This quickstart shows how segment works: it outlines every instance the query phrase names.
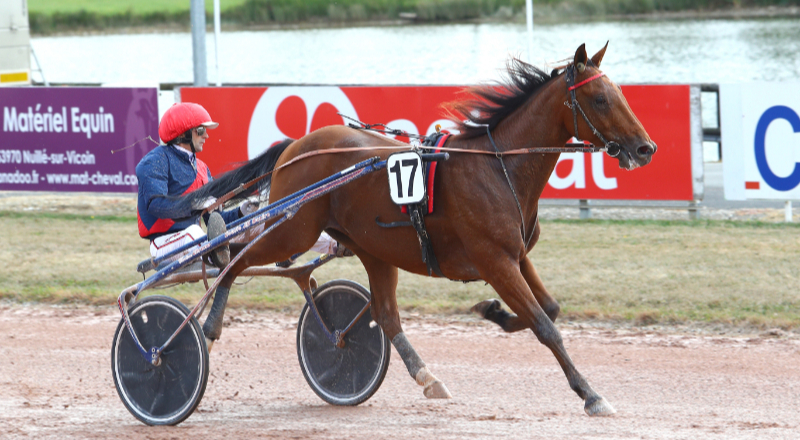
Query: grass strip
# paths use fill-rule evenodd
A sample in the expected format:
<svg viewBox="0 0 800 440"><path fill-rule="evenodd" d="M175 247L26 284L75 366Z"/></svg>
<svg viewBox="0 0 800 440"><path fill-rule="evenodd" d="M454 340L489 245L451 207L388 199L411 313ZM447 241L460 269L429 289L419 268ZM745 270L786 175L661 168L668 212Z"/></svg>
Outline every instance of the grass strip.
<svg viewBox="0 0 800 440"><path fill-rule="evenodd" d="M640 324L704 322L742 326L794 328L800 324L800 265L796 264L800 240L798 225L704 220L687 222L594 220L551 220L542 222L542 237L530 257L547 287L562 305L562 319L616 321ZM147 242L138 237L135 220L124 217L0 212L0 228L8 232L0 235L0 299L17 302L112 304L122 289L143 279L134 266L147 256ZM465 314L473 304L498 295L482 282L465 284L401 273L397 297L401 310L445 314ZM231 306L299 312L304 300L291 280L273 278L255 278L232 289ZM314 271L320 283L337 278L351 279L368 286L366 274L357 258L340 259ZM201 284L196 283L148 293L168 294L193 306L203 294Z"/></svg>
<svg viewBox="0 0 800 440"><path fill-rule="evenodd" d="M128 223L132 221L136 222L136 215L121 216L111 215L93 215L53 212L35 212L31 213L12 211L0 210L0 219L4 218L25 219L80 220L86 221L109 222L123 222Z"/></svg>

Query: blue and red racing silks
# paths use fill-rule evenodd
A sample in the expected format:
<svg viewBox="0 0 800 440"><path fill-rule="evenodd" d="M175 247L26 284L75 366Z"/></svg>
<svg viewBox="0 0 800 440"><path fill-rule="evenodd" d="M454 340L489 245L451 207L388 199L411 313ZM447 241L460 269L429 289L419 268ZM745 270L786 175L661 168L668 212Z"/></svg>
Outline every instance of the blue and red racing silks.
<svg viewBox="0 0 800 440"><path fill-rule="evenodd" d="M181 151L171 145L160 145L145 155L135 169L139 185L137 207L138 227L140 236L151 240L165 234L181 231L198 222L199 216L192 216L191 208L178 206L175 202L163 196L177 196L184 195L199 188L213 179L206 164L195 157L196 167L192 165L192 156ZM228 224L238 218L238 209L222 212L224 221Z"/></svg>

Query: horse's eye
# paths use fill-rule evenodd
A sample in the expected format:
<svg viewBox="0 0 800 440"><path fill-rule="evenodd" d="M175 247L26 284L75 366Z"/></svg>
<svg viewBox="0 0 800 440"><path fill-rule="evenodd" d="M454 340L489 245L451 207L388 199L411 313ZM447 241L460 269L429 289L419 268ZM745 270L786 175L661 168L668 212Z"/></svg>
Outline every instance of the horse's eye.
<svg viewBox="0 0 800 440"><path fill-rule="evenodd" d="M595 99L595 104L597 104L599 106L603 106L607 104L607 103L606 99L604 95L598 95Z"/></svg>

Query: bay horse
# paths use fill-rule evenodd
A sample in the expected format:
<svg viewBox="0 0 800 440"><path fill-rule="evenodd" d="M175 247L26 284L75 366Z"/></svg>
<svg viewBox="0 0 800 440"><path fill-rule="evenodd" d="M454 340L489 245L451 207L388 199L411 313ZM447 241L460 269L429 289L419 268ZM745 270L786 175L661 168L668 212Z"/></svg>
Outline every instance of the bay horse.
<svg viewBox="0 0 800 440"><path fill-rule="evenodd" d="M454 153L448 161L439 165L435 184L436 210L425 219L442 275L452 280L482 280L490 284L513 313L505 312L496 298L476 304L472 310L510 333L530 328L541 343L552 351L572 388L584 402L584 410L589 416L610 415L616 410L594 390L575 367L554 324L561 307L546 288L527 254L535 247L542 228L537 221L538 201L561 153L505 155L503 165L495 155ZM549 73L514 58L509 63L506 81L468 88L475 99L447 105L461 132L448 140L447 147L458 150L507 151L513 148L563 147L572 136L604 145L618 159L620 168L630 170L649 163L657 148L630 108L619 87L598 69L608 44L589 59L584 44L577 49L570 64ZM344 186L305 205L291 218L246 252L221 281L203 329L212 342L220 337L224 310L231 285L238 274L247 267L271 264L309 250L323 230L355 253L367 271L372 297L371 316L392 342L411 375L429 398L450 398L446 386L432 374L402 331L396 296L398 268L420 275L430 275L420 256L420 245L414 228L382 229L375 221L394 222L408 219L390 199L388 179L381 173L371 173L355 184ZM370 157L387 157L391 152L370 147L408 145L379 134L342 126L327 126L294 141L286 141L181 199L189 203L223 195L256 176L275 169L268 183L270 201L280 199ZM320 154L280 168L285 163L305 153L329 149L348 149L334 154ZM240 245L230 244L233 255L242 250Z"/></svg>

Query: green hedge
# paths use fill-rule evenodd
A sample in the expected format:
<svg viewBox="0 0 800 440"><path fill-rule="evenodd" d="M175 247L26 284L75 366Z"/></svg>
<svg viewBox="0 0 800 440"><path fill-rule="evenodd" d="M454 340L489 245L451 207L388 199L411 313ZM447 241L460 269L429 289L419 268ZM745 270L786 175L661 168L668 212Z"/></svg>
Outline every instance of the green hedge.
<svg viewBox="0 0 800 440"><path fill-rule="evenodd" d="M171 13L167 12L161 12L138 14L130 10L122 13L106 14L82 10L78 12L57 12L50 14L30 11L29 16L30 31L35 34L44 34L56 32L79 30L101 30L111 28L147 26L170 24L189 24L189 9L185 11Z"/></svg>
<svg viewBox="0 0 800 440"><path fill-rule="evenodd" d="M221 14L223 22L236 25L251 25L297 23L303 22L320 23L324 22L345 23L372 20L397 20L402 12L415 14L418 22L454 22L478 19L522 20L526 0L280 0L246 0L244 3L224 9ZM776 5L781 6L800 6L800 0L535 0L535 13L539 18L562 19L581 17L601 17L609 15L643 14L660 11L709 10ZM189 22L189 9L179 12L161 12L135 13L131 10L121 13L101 13L90 11L45 13L31 11L30 22L32 32L37 34L84 29L97 30L117 27L148 26L169 24L187 26ZM212 18L210 12L207 19L210 24Z"/></svg>

